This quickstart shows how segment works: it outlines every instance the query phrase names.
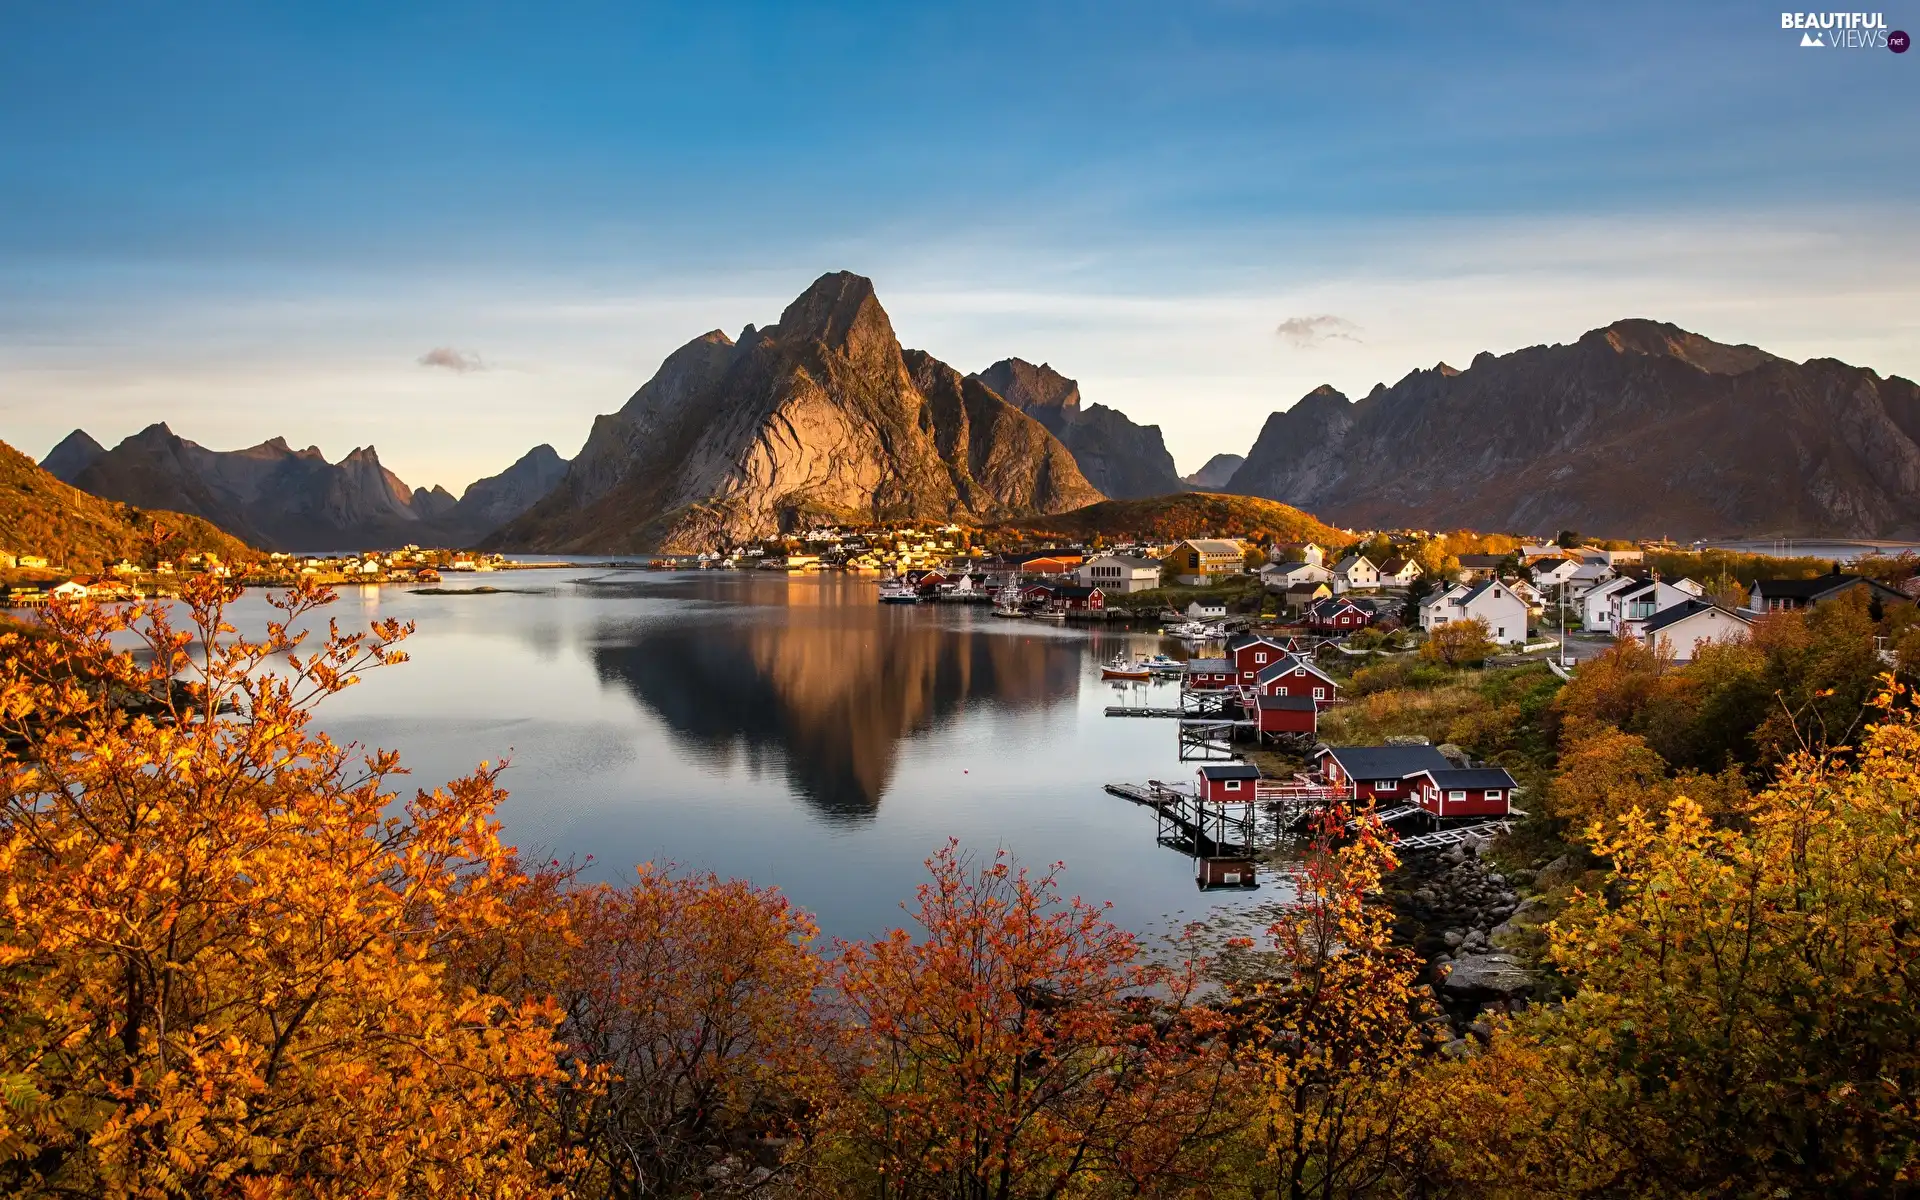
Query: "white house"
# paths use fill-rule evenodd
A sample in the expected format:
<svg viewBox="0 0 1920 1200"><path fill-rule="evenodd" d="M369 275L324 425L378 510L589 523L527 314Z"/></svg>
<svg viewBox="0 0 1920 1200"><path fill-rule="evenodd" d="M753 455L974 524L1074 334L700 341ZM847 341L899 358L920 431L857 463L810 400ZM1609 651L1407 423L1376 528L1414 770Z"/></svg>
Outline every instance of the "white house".
<svg viewBox="0 0 1920 1200"><path fill-rule="evenodd" d="M1397 557L1389 559L1379 567L1378 577L1383 585L1401 586L1409 585L1423 573L1420 567L1412 558Z"/></svg>
<svg viewBox="0 0 1920 1200"><path fill-rule="evenodd" d="M1644 626L1648 619L1674 606L1699 597L1692 588L1681 585L1691 584L1690 579L1673 582L1649 578L1631 587L1616 590L1608 597L1610 630L1616 637L1631 636L1645 640Z"/></svg>
<svg viewBox="0 0 1920 1200"><path fill-rule="evenodd" d="M1523 544L1518 551L1523 559L1550 558L1563 556L1565 552L1557 543L1544 543L1540 544Z"/></svg>
<svg viewBox="0 0 1920 1200"><path fill-rule="evenodd" d="M1421 607L1421 627L1428 632L1445 624L1478 618L1486 623L1490 637L1497 642L1517 642L1526 640L1529 612L1526 604L1509 586L1495 579L1473 585L1457 585L1442 594L1443 602L1436 604L1431 599Z"/></svg>
<svg viewBox="0 0 1920 1200"><path fill-rule="evenodd" d="M1377 588L1380 582L1379 569L1363 555L1350 555L1339 562L1332 570L1333 584L1336 592Z"/></svg>
<svg viewBox="0 0 1920 1200"><path fill-rule="evenodd" d="M1288 552L1294 550L1300 551L1305 561L1316 566L1324 566L1325 550L1316 543L1307 542L1294 544L1276 544L1271 550L1270 561L1280 564Z"/></svg>
<svg viewBox="0 0 1920 1200"><path fill-rule="evenodd" d="M1507 584L1531 611L1538 612L1545 608L1546 598L1538 589L1524 579L1514 579Z"/></svg>
<svg viewBox="0 0 1920 1200"><path fill-rule="evenodd" d="M1531 573L1534 586L1543 590L1565 584L1573 579L1581 564L1575 560L1563 557L1542 560L1533 566Z"/></svg>
<svg viewBox="0 0 1920 1200"><path fill-rule="evenodd" d="M1584 630L1590 632L1612 632L1613 611L1611 601L1616 593L1640 586L1645 581L1625 576L1614 576L1591 587L1580 597L1581 623Z"/></svg>
<svg viewBox="0 0 1920 1200"><path fill-rule="evenodd" d="M1676 662L1685 663L1693 660L1702 645L1742 641L1750 633L1751 621L1746 617L1701 599L1688 599L1658 613L1646 620L1642 626L1642 636L1657 647L1670 652Z"/></svg>
<svg viewBox="0 0 1920 1200"><path fill-rule="evenodd" d="M1572 552L1584 561L1595 562L1611 566L1638 564L1644 562L1644 552L1640 550L1608 550L1591 547L1580 547Z"/></svg>
<svg viewBox="0 0 1920 1200"><path fill-rule="evenodd" d="M1214 620L1224 618L1226 614L1226 607L1224 602L1195 600L1191 602L1185 611L1188 618L1195 620Z"/></svg>
<svg viewBox="0 0 1920 1200"><path fill-rule="evenodd" d="M1160 584L1162 564L1156 559L1116 554L1109 554L1093 558L1084 563L1073 573L1079 586L1100 588L1105 593L1129 593L1157 588Z"/></svg>
<svg viewBox="0 0 1920 1200"><path fill-rule="evenodd" d="M1333 572L1314 562L1292 562L1288 563L1271 563L1261 569L1260 576L1264 584L1270 588L1282 591L1295 586L1305 584L1331 582Z"/></svg>

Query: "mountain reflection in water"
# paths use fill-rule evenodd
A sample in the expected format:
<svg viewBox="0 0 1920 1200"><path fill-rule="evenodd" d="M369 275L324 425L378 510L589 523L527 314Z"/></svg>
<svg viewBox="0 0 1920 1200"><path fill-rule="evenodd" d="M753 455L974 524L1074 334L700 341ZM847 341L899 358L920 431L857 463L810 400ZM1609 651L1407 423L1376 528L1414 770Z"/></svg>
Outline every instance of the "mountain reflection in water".
<svg viewBox="0 0 1920 1200"><path fill-rule="evenodd" d="M599 630L590 654L601 679L618 683L658 716L683 747L704 756L740 755L760 769L778 764L795 792L830 819L859 820L873 816L894 773L901 743L974 701L1020 710L1067 702L1076 694L1085 648L1078 642L1044 636L1018 637L929 622L925 612L838 600L831 585L808 579L780 591L775 587L756 587L758 607L698 609L670 628L633 628L611 621ZM953 617L987 616L979 609Z"/></svg>

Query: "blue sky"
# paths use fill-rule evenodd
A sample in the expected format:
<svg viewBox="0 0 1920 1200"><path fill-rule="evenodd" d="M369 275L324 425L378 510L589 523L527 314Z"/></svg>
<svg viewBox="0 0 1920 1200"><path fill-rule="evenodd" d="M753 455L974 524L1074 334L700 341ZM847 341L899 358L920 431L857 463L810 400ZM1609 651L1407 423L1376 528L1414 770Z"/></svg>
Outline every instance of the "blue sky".
<svg viewBox="0 0 1920 1200"><path fill-rule="evenodd" d="M1355 394L1435 361L1562 340L1621 316L1654 316L1796 357L1831 355L1911 377L1920 371L1920 284L1913 260L1920 54L1802 49L1775 9L1752 4L1265 4L1245 3L860 5L14 4L0 8L0 437L38 455L76 424L110 444L155 419L218 449L281 435L336 456L369 441L408 483L461 487L544 440L571 455L596 413L614 410L671 348L706 329L767 322L819 272L845 268L872 275L903 339L969 371L1014 353L1080 378L1085 396L1161 425L1183 471L1217 451L1244 451L1267 414L1324 381ZM434 347L456 349L476 370L421 365ZM1919 7L1885 13L1890 27L1920 29Z"/></svg>

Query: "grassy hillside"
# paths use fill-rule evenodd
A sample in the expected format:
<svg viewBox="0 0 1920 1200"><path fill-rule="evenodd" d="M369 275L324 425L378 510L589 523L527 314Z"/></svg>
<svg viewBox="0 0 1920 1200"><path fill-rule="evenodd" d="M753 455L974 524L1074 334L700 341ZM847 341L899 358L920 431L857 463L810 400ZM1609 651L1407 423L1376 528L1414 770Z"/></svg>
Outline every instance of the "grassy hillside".
<svg viewBox="0 0 1920 1200"><path fill-rule="evenodd" d="M1251 497L1199 492L1132 500L1111 500L1056 515L1027 518L1000 523L992 528L1058 535L1076 539L1100 537L1110 540L1139 539L1167 541L1206 535L1242 538L1257 541L1314 541L1324 545L1340 546L1351 543L1355 537L1289 505Z"/></svg>
<svg viewBox="0 0 1920 1200"><path fill-rule="evenodd" d="M147 512L88 494L57 480L12 447L0 441L0 549L19 555L42 555L52 563L76 570L96 569L124 558L141 564L147 556L155 522L174 535L166 544L164 554L173 560L197 552L214 552L227 562L261 558L260 553L200 518L164 511Z"/></svg>

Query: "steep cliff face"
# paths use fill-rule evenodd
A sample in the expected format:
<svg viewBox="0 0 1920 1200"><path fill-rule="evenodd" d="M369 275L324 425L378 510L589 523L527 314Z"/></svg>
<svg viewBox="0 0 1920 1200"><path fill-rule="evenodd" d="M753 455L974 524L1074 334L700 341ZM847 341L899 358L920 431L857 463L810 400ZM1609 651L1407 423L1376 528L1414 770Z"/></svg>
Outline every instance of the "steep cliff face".
<svg viewBox="0 0 1920 1200"><path fill-rule="evenodd" d="M584 448L554 491L491 539L493 545L555 551L624 552L699 548L766 535L809 515L856 519L979 519L1032 511L1065 511L1100 499L1050 433L997 396L923 353L903 351L868 279L842 272L821 277L763 331L749 326L737 344L715 330L678 349L618 413L598 418Z"/></svg>
<svg viewBox="0 0 1920 1200"><path fill-rule="evenodd" d="M1920 533L1920 387L1828 359L1796 364L1752 347L1723 345L1667 324L1631 319L1588 333L1573 344L1536 347L1497 357L1483 352L1464 372L1442 367L1413 373L1355 403L1326 387L1270 418L1228 490L1284 501L1354 526L1472 527L1540 533L1562 528L1617 535L1911 536Z"/></svg>
<svg viewBox="0 0 1920 1200"><path fill-rule="evenodd" d="M1085 478L1109 497L1124 500L1177 493L1183 486L1157 426L1140 426L1115 409L1096 404L1082 409L1078 383L1058 373L1047 364L1035 365L1015 357L993 364L975 377L1014 406L1040 422L1068 448Z"/></svg>

